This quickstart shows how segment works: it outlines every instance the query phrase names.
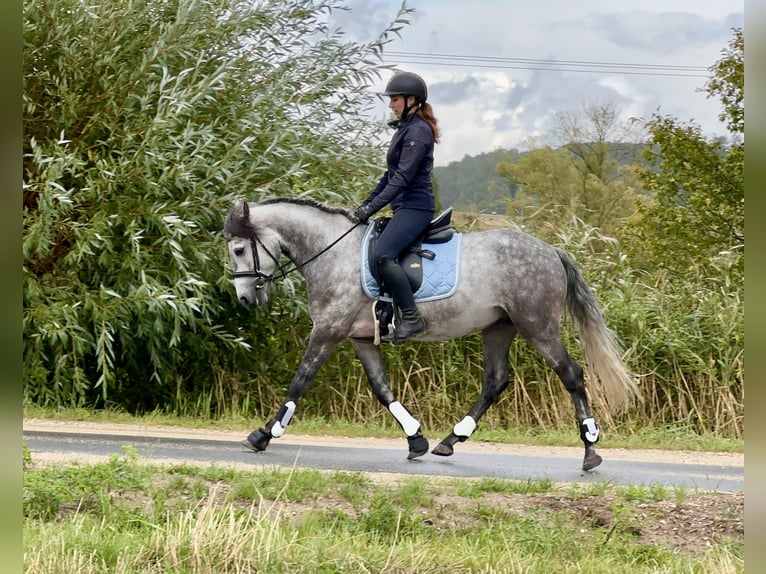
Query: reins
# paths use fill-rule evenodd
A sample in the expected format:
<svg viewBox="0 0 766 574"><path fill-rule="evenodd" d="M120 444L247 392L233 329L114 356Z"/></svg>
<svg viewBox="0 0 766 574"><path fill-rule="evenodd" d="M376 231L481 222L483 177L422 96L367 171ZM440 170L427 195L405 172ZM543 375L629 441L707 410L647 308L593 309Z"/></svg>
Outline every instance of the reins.
<svg viewBox="0 0 766 574"><path fill-rule="evenodd" d="M299 270L313 261L328 251L359 226L361 222L357 222L340 236L323 249L302 263L297 265L292 261L286 264L280 265L278 258L273 255L258 237L254 235L250 241L255 269L251 271L234 272L234 277L254 277L268 281L272 281L275 275L279 275L282 280L291 272ZM274 273L267 275L261 271L256 241L266 253L278 266ZM292 268L284 270L292 264Z"/></svg>

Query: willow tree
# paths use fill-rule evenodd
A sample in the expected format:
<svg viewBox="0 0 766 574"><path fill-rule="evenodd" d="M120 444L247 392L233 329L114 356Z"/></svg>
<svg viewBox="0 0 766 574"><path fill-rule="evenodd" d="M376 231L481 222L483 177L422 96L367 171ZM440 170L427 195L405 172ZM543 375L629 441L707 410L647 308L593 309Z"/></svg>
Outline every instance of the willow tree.
<svg viewBox="0 0 766 574"><path fill-rule="evenodd" d="M24 399L49 404L79 404L117 400L148 408L193 379L211 377L211 367L222 356L247 350L236 328L236 313L225 276L221 225L233 198L304 193L319 199L353 202L379 164L380 151L373 143L378 128L365 115L373 97L367 88L380 78L382 47L404 22L405 7L378 39L365 45L353 42L327 25L329 12L346 7L334 0L285 0L278 2L211 0L144 0L86 3L75 0L26 0L24 4L23 121Z"/></svg>

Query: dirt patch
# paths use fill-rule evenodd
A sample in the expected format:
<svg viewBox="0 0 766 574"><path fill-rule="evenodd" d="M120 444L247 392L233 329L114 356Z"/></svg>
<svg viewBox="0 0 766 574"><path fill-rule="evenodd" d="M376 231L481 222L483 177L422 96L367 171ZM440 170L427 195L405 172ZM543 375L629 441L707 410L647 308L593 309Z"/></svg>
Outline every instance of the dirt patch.
<svg viewBox="0 0 766 574"><path fill-rule="evenodd" d="M618 531L634 535L639 542L659 545L700 555L708 550L716 543L726 540L744 541L744 493L694 493L672 500L659 500L628 505L625 500L612 494L589 496L579 499L543 496L537 501L555 511L563 511L573 516L580 516L592 526L606 529L605 541L613 532Z"/></svg>

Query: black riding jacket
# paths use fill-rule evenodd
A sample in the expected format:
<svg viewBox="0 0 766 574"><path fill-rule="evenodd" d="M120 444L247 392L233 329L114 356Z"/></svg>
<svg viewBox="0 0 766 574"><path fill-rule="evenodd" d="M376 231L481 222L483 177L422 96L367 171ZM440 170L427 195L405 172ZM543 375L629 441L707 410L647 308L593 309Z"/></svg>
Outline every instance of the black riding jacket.
<svg viewBox="0 0 766 574"><path fill-rule="evenodd" d="M375 189L364 203L371 207L371 214L375 213L390 203L394 212L402 208L424 210L433 212L435 208L434 196L430 176L433 166L434 136L430 125L416 114L411 114L405 119L398 122L397 130L392 138L387 154L387 170Z"/></svg>

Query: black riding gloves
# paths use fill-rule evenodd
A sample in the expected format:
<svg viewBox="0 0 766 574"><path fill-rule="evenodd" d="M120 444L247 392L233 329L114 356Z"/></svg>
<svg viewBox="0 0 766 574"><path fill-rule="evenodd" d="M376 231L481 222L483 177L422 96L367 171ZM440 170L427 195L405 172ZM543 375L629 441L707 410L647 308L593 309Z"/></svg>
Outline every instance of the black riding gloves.
<svg viewBox="0 0 766 574"><path fill-rule="evenodd" d="M363 204L357 208L354 213L355 217L359 223L366 223L372 213L371 212L370 206L366 204Z"/></svg>

